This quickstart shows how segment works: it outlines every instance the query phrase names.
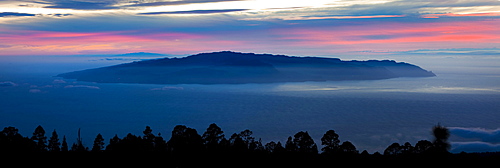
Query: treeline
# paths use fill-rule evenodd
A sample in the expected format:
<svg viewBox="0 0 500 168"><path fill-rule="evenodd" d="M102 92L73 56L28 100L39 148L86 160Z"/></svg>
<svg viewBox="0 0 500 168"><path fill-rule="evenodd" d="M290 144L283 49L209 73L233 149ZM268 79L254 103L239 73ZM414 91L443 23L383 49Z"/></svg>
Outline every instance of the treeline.
<svg viewBox="0 0 500 168"><path fill-rule="evenodd" d="M316 144L307 132L299 132L289 137L285 143L271 141L265 144L259 139L252 136L252 131L246 130L233 134L227 139L221 128L215 124L210 124L203 134L199 134L197 130L181 125L174 126L171 137L167 142L160 134L154 135L152 129L147 125L141 136L129 134L122 138L116 135L106 142L101 133L97 135L92 146L84 147L79 130L77 141L71 145L68 144L65 136L60 140L55 129L47 139L46 133L42 126L37 127L30 138L22 136L15 127L5 127L0 133L0 153L7 153L71 153L105 154L120 153L157 153L172 156L207 156L211 157L218 156L236 156L249 155L263 157L301 156L301 158L353 158L376 159L414 158L442 156L447 157L456 157L448 152L450 145L448 141L449 133L448 129L440 125L434 126L432 130L434 137L433 141L424 140L418 141L414 147L408 142L402 144L394 143L390 145L381 153L370 154L365 150L361 152L349 141L341 142L337 133L333 130L328 130L321 139L321 148ZM462 152L461 156L466 155Z"/></svg>

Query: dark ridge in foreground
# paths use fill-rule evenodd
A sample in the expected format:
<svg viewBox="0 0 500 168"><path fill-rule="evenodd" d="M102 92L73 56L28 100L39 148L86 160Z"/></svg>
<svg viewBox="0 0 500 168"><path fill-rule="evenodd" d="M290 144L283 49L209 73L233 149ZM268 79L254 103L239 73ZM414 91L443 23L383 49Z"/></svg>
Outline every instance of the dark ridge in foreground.
<svg viewBox="0 0 500 168"><path fill-rule="evenodd" d="M352 80L370 80L387 79L401 77L432 77L436 74L411 64L398 62L387 60L380 61L376 60L362 61L343 61L337 58L303 57L295 57L280 55L245 53L226 51L221 52L207 53L203 53L181 58L166 58L142 61L123 64L118 65L59 74L58 77L60 77L82 81L105 83L134 83L157 84L232 84L255 83L297 82L312 81L329 81Z"/></svg>

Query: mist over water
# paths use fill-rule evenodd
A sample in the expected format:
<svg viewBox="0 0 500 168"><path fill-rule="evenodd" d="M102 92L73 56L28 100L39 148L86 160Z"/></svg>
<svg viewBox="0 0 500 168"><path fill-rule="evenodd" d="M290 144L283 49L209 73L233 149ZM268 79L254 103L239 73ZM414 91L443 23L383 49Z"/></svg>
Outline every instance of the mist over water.
<svg viewBox="0 0 500 168"><path fill-rule="evenodd" d="M339 135L341 141L350 141L361 151L366 149L371 153L377 151L382 152L386 147L395 142L401 143L409 142L414 146L418 140L431 140L431 127L438 123L444 126L458 128L479 128L490 130L500 128L500 66L496 59L451 58L447 57L427 59L407 58L400 60L414 64L436 73L437 77L425 78L400 78L385 80L363 81L310 82L263 84L216 85L159 85L137 84L103 84L70 80L53 77L59 73L118 64L131 61L127 59L108 59L100 57L78 57L72 58L49 56L42 57L0 57L0 122L2 127L13 126L19 129L22 135L30 137L36 126L42 125L47 133L56 130L61 138L64 134L70 144L74 142L78 128L82 129L83 142L87 146L91 146L96 134L101 133L107 141L115 134L123 138L128 132L140 136L145 127L150 125L156 135L159 131L163 137L168 140L174 126L180 124L195 128L201 135L210 124L215 123L223 129L227 139L233 133L237 133L245 129L252 130L255 137L262 138L262 142L277 141L285 142L287 137L301 131L308 131L320 147L320 139L327 130L334 129ZM452 151L469 142L481 141L481 139L461 136L452 131ZM489 147L497 147L499 142L490 140Z"/></svg>

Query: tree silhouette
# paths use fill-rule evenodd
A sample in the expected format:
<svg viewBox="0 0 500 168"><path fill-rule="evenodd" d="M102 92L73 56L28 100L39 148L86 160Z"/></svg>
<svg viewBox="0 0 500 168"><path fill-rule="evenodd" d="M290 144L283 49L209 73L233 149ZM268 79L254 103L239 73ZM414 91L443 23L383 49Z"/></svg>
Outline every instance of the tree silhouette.
<svg viewBox="0 0 500 168"><path fill-rule="evenodd" d="M421 140L417 142L414 148L414 153L421 154L423 154L429 152L433 147L433 146L432 142L431 142L427 140Z"/></svg>
<svg viewBox="0 0 500 168"><path fill-rule="evenodd" d="M218 127L215 123L211 123L205 132L202 137L203 143L204 144L208 151L217 151L219 147L220 142L224 139L224 135L223 132L220 127Z"/></svg>
<svg viewBox="0 0 500 168"><path fill-rule="evenodd" d="M166 142L161 135L161 133L157 133L159 134L155 137L154 142L154 147L153 151L158 152L165 152L167 149L167 144Z"/></svg>
<svg viewBox="0 0 500 168"><path fill-rule="evenodd" d="M282 146L281 142L278 141L277 143L273 141L272 141L268 143L264 146L266 151L269 153L281 153L285 151L285 148Z"/></svg>
<svg viewBox="0 0 500 168"><path fill-rule="evenodd" d="M241 137L241 135L239 134L233 133L235 134L232 134L229 140L230 148L231 151L233 152L240 153L248 150L247 146L244 141Z"/></svg>
<svg viewBox="0 0 500 168"><path fill-rule="evenodd" d="M255 141L255 140L249 144L249 150L252 151L256 152L260 152L265 150L264 146L262 145L262 141L260 137L259 140Z"/></svg>
<svg viewBox="0 0 500 168"><path fill-rule="evenodd" d="M108 151L115 151L115 152L119 150L120 149L119 145L121 144L119 144L121 140L116 133L114 137L110 139L109 144L107 145L105 150Z"/></svg>
<svg viewBox="0 0 500 168"><path fill-rule="evenodd" d="M61 150L60 147L60 143L58 137L58 135L55 129L54 130L52 133L52 135L49 140L48 145L48 150L52 152L59 152Z"/></svg>
<svg viewBox="0 0 500 168"><path fill-rule="evenodd" d="M281 143L281 142L278 141L275 147L274 146L274 151L272 152L277 153L281 153L285 152L285 149Z"/></svg>
<svg viewBox="0 0 500 168"><path fill-rule="evenodd" d="M401 147L399 143L393 143L384 150L384 155L388 155L389 156L394 155L398 155L402 153L401 151Z"/></svg>
<svg viewBox="0 0 500 168"><path fill-rule="evenodd" d="M79 127L78 132L78 136L76 142L72 144L71 151L78 152L84 152L89 150L85 147L84 147L82 139L80 133L81 129Z"/></svg>
<svg viewBox="0 0 500 168"><path fill-rule="evenodd" d="M30 139L19 134L18 129L14 127L5 127L0 133L0 152L32 152L36 150L36 144Z"/></svg>
<svg viewBox="0 0 500 168"><path fill-rule="evenodd" d="M190 128L183 125L177 125L172 132L172 134L171 139L167 142L167 146L170 152L175 153L184 154L193 153L197 153L201 151L202 147L203 146L201 137L197 132L195 129Z"/></svg>
<svg viewBox="0 0 500 168"><path fill-rule="evenodd" d="M132 133L128 133L124 138L119 141L117 147L114 147L119 149L114 149L123 152L145 152L146 150L146 148L144 148L145 144L143 140L140 136L133 135Z"/></svg>
<svg viewBox="0 0 500 168"><path fill-rule="evenodd" d="M142 140L144 141L144 147L146 151L153 151L154 149L156 136L151 132L153 132L151 128L148 126L146 126L145 130L143 132L144 136L143 134Z"/></svg>
<svg viewBox="0 0 500 168"><path fill-rule="evenodd" d="M255 146L253 146L255 139L255 138L251 136L253 133L253 132L247 129L245 130L240 132L239 135L245 144L247 149L252 151L255 150Z"/></svg>
<svg viewBox="0 0 500 168"><path fill-rule="evenodd" d="M338 153L340 149L340 144L339 135L334 132L336 131L332 130L330 130L326 132L321 139L322 143L324 146L321 150L322 150L324 154L331 154Z"/></svg>
<svg viewBox="0 0 500 168"><path fill-rule="evenodd" d="M341 152L343 152L345 154L358 154L359 152L353 144L349 141L346 141L342 143L339 147Z"/></svg>
<svg viewBox="0 0 500 168"><path fill-rule="evenodd" d="M36 146L36 150L39 151L45 151L47 150L47 146L46 142L47 137L45 135L45 131L41 125L39 125L35 130L33 133L33 136L30 138L35 142Z"/></svg>
<svg viewBox="0 0 500 168"><path fill-rule="evenodd" d="M289 136L285 144L285 148L286 152L296 152L298 151L297 147L294 142L291 136Z"/></svg>
<svg viewBox="0 0 500 168"><path fill-rule="evenodd" d="M4 128L1 132L0 136L2 136L2 138L7 138L11 137L22 136L19 134L19 130L17 128L13 127L4 127Z"/></svg>
<svg viewBox="0 0 500 168"><path fill-rule="evenodd" d="M432 132L434 136L434 139L433 143L434 147L434 152L443 154L444 153L448 153L448 151L451 145L449 144L448 139L450 135L449 130L445 127L441 126L438 122L438 125L433 127Z"/></svg>
<svg viewBox="0 0 500 168"><path fill-rule="evenodd" d="M148 126L146 126L145 130L143 131L143 135L144 133L143 139L149 142L153 142L154 141L155 135L151 133L153 132L151 128Z"/></svg>
<svg viewBox="0 0 500 168"><path fill-rule="evenodd" d="M401 147L401 153L404 154L410 154L414 153L414 147L408 142L404 143Z"/></svg>
<svg viewBox="0 0 500 168"><path fill-rule="evenodd" d="M367 150L363 150L360 154L361 156L366 157L370 155Z"/></svg>
<svg viewBox="0 0 500 168"><path fill-rule="evenodd" d="M309 135L307 131L306 132L300 131L294 135L293 143L299 153L305 153L316 154L318 153L317 146L313 140Z"/></svg>
<svg viewBox="0 0 500 168"><path fill-rule="evenodd" d="M63 138L61 146L61 151L63 152L67 152L69 150L68 145L66 139L66 138L64 135Z"/></svg>
<svg viewBox="0 0 500 168"><path fill-rule="evenodd" d="M94 143L91 151L94 152L101 152L104 148L104 139L100 133L99 133L96 137L94 141Z"/></svg>

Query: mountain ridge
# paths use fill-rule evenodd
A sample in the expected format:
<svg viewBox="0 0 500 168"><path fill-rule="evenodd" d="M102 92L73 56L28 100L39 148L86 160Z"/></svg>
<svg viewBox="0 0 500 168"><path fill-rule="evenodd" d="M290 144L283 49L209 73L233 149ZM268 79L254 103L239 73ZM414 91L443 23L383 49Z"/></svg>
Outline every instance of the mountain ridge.
<svg viewBox="0 0 500 168"><path fill-rule="evenodd" d="M222 52L202 53L180 58L164 58L133 62L106 67L85 70L65 73L57 75L59 77L84 81L104 83L136 83L159 84L232 84L255 83L298 82L313 81L365 80L387 79L401 77L431 77L436 75L431 72L412 64L390 60L347 61L343 61L338 58L310 57L301 57L281 55L245 53L227 51L220 51Z"/></svg>

